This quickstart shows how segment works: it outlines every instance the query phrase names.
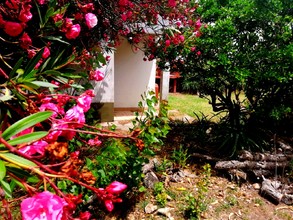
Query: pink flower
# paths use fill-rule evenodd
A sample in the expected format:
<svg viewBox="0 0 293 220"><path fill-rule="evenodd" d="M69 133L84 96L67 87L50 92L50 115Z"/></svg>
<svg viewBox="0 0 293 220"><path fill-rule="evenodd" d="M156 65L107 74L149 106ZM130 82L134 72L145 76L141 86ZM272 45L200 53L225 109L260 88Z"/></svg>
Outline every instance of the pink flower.
<svg viewBox="0 0 293 220"><path fill-rule="evenodd" d="M94 10L94 6L93 3L88 3L88 4L81 6L81 10L85 13L90 12L88 11L93 11Z"/></svg>
<svg viewBox="0 0 293 220"><path fill-rule="evenodd" d="M23 22L28 22L30 19L31 21L32 15L31 13L30 10L32 6L28 4L23 4L22 8L19 15L18 19Z"/></svg>
<svg viewBox="0 0 293 220"><path fill-rule="evenodd" d="M122 14L121 17L122 20L125 21L127 20L127 15L126 14Z"/></svg>
<svg viewBox="0 0 293 220"><path fill-rule="evenodd" d="M81 127L84 125L85 121L85 117L84 113L83 108L82 109L79 105L73 107L66 112L64 120L68 122L74 122L79 123L75 125L76 128Z"/></svg>
<svg viewBox="0 0 293 220"><path fill-rule="evenodd" d="M43 62L43 60L41 58L35 66L34 69L38 69Z"/></svg>
<svg viewBox="0 0 293 220"><path fill-rule="evenodd" d="M123 192L127 187L127 185L117 181L112 182L110 185L107 186L105 190L109 193L112 194L119 194Z"/></svg>
<svg viewBox="0 0 293 220"><path fill-rule="evenodd" d="M170 40L166 40L165 42L165 46L168 47L170 46L171 42Z"/></svg>
<svg viewBox="0 0 293 220"><path fill-rule="evenodd" d="M200 29L200 28L202 25L201 21L199 20L201 19L198 19L195 24L195 26L196 30Z"/></svg>
<svg viewBox="0 0 293 220"><path fill-rule="evenodd" d="M80 95L80 96L77 100L77 105L82 108L84 112L87 112L90 108L92 100L92 96L93 97L95 96L92 90L89 90L84 93Z"/></svg>
<svg viewBox="0 0 293 220"><path fill-rule="evenodd" d="M88 144L91 146L100 146L102 143L102 141L97 138L99 137L96 137L96 138L88 140Z"/></svg>
<svg viewBox="0 0 293 220"><path fill-rule="evenodd" d="M43 156L44 156L45 152L45 149L48 144L46 141L35 141L37 142L32 143L34 144L28 145L19 149L19 151L30 156L35 154L37 153Z"/></svg>
<svg viewBox="0 0 293 220"><path fill-rule="evenodd" d="M52 17L52 18L55 23L62 20L63 16L64 15L58 14L57 14Z"/></svg>
<svg viewBox="0 0 293 220"><path fill-rule="evenodd" d="M91 216L90 212L86 211L87 212L81 212L79 215L79 219L82 220L89 220Z"/></svg>
<svg viewBox="0 0 293 220"><path fill-rule="evenodd" d="M11 9L18 9L19 8L18 3L19 5L19 0L6 0L5 4Z"/></svg>
<svg viewBox="0 0 293 220"><path fill-rule="evenodd" d="M47 58L50 56L50 49L47 47L46 46L42 55L42 58L46 59Z"/></svg>
<svg viewBox="0 0 293 220"><path fill-rule="evenodd" d="M196 53L199 57L201 55L201 51L197 51L198 52Z"/></svg>
<svg viewBox="0 0 293 220"><path fill-rule="evenodd" d="M13 37L15 37L19 35L20 35L23 30L23 25L19 24L21 23L7 21L6 23L5 21L4 29L5 33Z"/></svg>
<svg viewBox="0 0 293 220"><path fill-rule="evenodd" d="M38 4L41 5L45 4L46 0L37 0Z"/></svg>
<svg viewBox="0 0 293 220"><path fill-rule="evenodd" d="M111 57L110 56L106 56L105 58L107 62L111 60Z"/></svg>
<svg viewBox="0 0 293 220"><path fill-rule="evenodd" d="M168 6L172 8L175 7L176 7L177 3L176 4L176 0L168 0Z"/></svg>
<svg viewBox="0 0 293 220"><path fill-rule="evenodd" d="M54 194L48 191L44 191L44 192L39 193L32 197L30 197L26 199L21 202L21 207L22 219L25 220L38 219L57 220L61 220L63 215L63 209L67 204L65 200Z"/></svg>
<svg viewBox="0 0 293 220"><path fill-rule="evenodd" d="M45 103L44 103L39 107L40 111L44 111L49 110L53 111L53 113L52 117L54 117L54 118L58 116L58 114L60 114L64 113L64 111L62 112L63 109L60 109L56 104L49 102Z"/></svg>
<svg viewBox="0 0 293 220"><path fill-rule="evenodd" d="M32 41L28 34L27 33L23 33L23 34L20 38L20 44L21 48L26 49L28 49L30 45L31 46L32 45Z"/></svg>
<svg viewBox="0 0 293 220"><path fill-rule="evenodd" d="M86 24L88 27L90 29L96 26L98 21L96 15L95 15L92 13L87 13L85 16Z"/></svg>
<svg viewBox="0 0 293 220"><path fill-rule="evenodd" d="M89 79L91 80L100 81L104 79L105 75L104 73L99 70L94 70L96 71L91 71L90 74Z"/></svg>
<svg viewBox="0 0 293 220"><path fill-rule="evenodd" d="M119 4L118 2L119 6L123 7L128 6L126 5L130 2L127 0L119 0Z"/></svg>
<svg viewBox="0 0 293 220"><path fill-rule="evenodd" d="M114 207L113 202L110 200L106 200L104 203L107 210L111 212L112 210L113 212Z"/></svg>
<svg viewBox="0 0 293 220"><path fill-rule="evenodd" d="M183 35L179 35L179 40L182 42L184 42L185 38Z"/></svg>
<svg viewBox="0 0 293 220"><path fill-rule="evenodd" d="M74 24L76 25L72 25L67 31L65 35L67 39L74 39L78 37L80 33L80 31L81 29L79 24Z"/></svg>
<svg viewBox="0 0 293 220"><path fill-rule="evenodd" d="M28 53L28 57L29 59L33 58L36 54L36 51L32 49L28 49L27 51Z"/></svg>
<svg viewBox="0 0 293 220"><path fill-rule="evenodd" d="M64 129L68 128L68 124L62 120L57 121L57 119L53 124L52 122L51 130L47 136L46 135L46 140L49 142L53 142L57 140L60 135L61 137L61 135L63 131L58 129Z"/></svg>

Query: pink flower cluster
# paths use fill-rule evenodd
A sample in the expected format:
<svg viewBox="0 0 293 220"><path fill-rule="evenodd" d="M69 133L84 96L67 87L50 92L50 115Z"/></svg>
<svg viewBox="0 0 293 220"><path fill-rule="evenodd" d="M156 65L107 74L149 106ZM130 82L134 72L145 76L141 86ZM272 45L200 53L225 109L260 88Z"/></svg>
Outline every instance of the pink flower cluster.
<svg viewBox="0 0 293 220"><path fill-rule="evenodd" d="M46 139L51 142L52 141L56 141L59 137L63 137L70 140L75 136L76 132L71 130L66 129L74 129L83 127L85 123L85 114L90 108L91 102L94 95L93 90L87 90L76 99L76 104L65 112L62 106L66 103L68 96L64 95L58 95L56 99L52 99L43 103L40 107L41 111L49 110L53 110L54 112L52 120L53 121L51 131Z"/></svg>
<svg viewBox="0 0 293 220"><path fill-rule="evenodd" d="M73 23L72 19L67 18L63 18L63 14L56 14L53 18L54 22L62 22L61 32L64 32L67 39L74 39L78 37L81 31L81 27L79 23L73 24ZM84 5L80 5L80 8L81 12L77 13L76 13L74 21L83 21L84 18L87 27L90 29L94 28L97 24L98 20L95 14L91 13L94 9L94 7L93 3L89 3Z"/></svg>
<svg viewBox="0 0 293 220"><path fill-rule="evenodd" d="M38 219L57 220L61 220L63 215L63 210L64 208L67 204L65 200L54 194L48 191L44 191L32 197L30 197L22 201L21 206L22 219L25 220Z"/></svg>
<svg viewBox="0 0 293 220"><path fill-rule="evenodd" d="M15 38L17 37L19 41L19 46L23 49L27 51L28 57L30 59L42 48L37 48L33 45L33 41L27 32L26 33L26 28L30 28L27 23L33 19L33 15L31 11L33 7L34 1L30 0L6 0L4 4L6 8L2 7L2 11L6 10L10 13L0 12L0 28L9 36ZM61 25L56 25L57 31L63 32L65 37L70 40L75 39L80 35L81 29L81 24L85 23L89 29L93 28L98 24L98 20L95 14L91 13L94 9L93 3L89 3L84 5L78 5L80 12L76 13L74 19L66 18L68 17L63 18L64 14L62 13L58 14L54 14L51 19L54 23L61 22ZM50 47L49 49L50 42L44 47L45 49L42 58L35 67L35 69L38 69L40 65L44 62L44 60L50 56ZM36 4L43 5L47 4L48 0L37 0Z"/></svg>
<svg viewBox="0 0 293 220"><path fill-rule="evenodd" d="M37 154L44 156L45 152L45 148L51 143L55 142L60 136L70 141L76 134L74 129L83 127L85 123L85 114L90 108L92 100L94 96L93 90L88 90L76 98L76 104L65 112L64 107L71 98L67 95L62 95L60 94L56 95L56 98L48 97L44 98L40 97L42 103L39 108L40 111L53 111L53 115L51 116L52 124L51 129L48 135L44 139L25 146L19 149L21 152L31 156ZM17 135L19 135L32 132L32 128L28 129Z"/></svg>
<svg viewBox="0 0 293 220"><path fill-rule="evenodd" d="M48 191L44 191L26 199L21 202L21 209L22 219L25 220L37 219L58 220L65 219L75 209L77 204L81 203L82 201L81 199L82 195L75 196L73 195L69 195L64 198L60 198L60 197ZM112 211L114 208L114 203L121 202L123 200L117 197L127 188L127 185L117 181L114 181L104 189L102 188L98 189L97 191L99 195L104 202L105 206L108 211ZM90 219L91 214L88 212L82 212L79 216L78 220L86 220Z"/></svg>
<svg viewBox="0 0 293 220"><path fill-rule="evenodd" d="M111 212L114 208L114 203L121 203L122 201L122 199L117 197L127 188L127 185L117 181L114 181L104 189L102 188L99 189L100 192L99 193L101 198L104 202L106 209Z"/></svg>

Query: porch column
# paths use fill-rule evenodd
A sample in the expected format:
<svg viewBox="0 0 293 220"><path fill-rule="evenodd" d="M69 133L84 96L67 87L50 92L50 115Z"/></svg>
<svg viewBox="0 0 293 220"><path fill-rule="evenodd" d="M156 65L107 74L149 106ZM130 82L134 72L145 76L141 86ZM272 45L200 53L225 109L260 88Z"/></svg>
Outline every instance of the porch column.
<svg viewBox="0 0 293 220"><path fill-rule="evenodd" d="M160 101L168 101L169 89L170 73L169 71L162 71L161 75L160 86Z"/></svg>

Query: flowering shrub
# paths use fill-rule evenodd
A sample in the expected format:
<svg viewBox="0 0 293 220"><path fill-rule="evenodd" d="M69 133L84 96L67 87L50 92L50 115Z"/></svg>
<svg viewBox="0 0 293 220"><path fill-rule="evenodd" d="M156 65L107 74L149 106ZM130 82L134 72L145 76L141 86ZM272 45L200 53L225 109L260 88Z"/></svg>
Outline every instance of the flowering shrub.
<svg viewBox="0 0 293 220"><path fill-rule="evenodd" d="M130 156L123 159L136 158L144 146L138 135L122 135L87 124L86 115L90 109L92 99L95 95L88 84L88 80L102 81L105 74L98 69L110 60L104 53L113 50L119 45L122 38L126 39L138 49L144 49L148 61L160 56L160 52L168 52L170 48L181 48L189 36L193 37L198 29L198 21L192 16L197 6L194 1L182 0L149 0L145 1L135 0L92 0L88 1L68 0L5 0L0 3L0 157L0 190L1 206L4 207L7 219L13 219L10 208L14 198L19 195L15 193L16 185L20 185L26 193L26 197L21 204L22 219L44 218L49 219L70 219L74 217L81 219L90 219L90 213L77 209L84 203L84 189L92 192L108 211L113 211L115 203L122 202L120 195L129 185L116 181L117 175L113 175L109 178L90 171L84 160L84 154L107 143L105 139L112 138L127 139L123 144L131 145ZM137 165L127 162L121 167L129 169L140 169L141 159ZM183 26L196 30L183 33ZM77 191L72 192L67 189L71 183ZM105 189L100 186L103 181ZM78 65L78 70L73 66ZM124 176L130 176L124 172Z"/></svg>

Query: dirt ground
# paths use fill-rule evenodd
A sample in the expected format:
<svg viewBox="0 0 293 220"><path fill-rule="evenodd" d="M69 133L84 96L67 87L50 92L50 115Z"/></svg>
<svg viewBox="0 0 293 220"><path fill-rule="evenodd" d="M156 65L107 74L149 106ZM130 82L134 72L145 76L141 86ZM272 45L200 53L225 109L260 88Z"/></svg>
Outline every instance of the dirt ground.
<svg viewBox="0 0 293 220"><path fill-rule="evenodd" d="M214 220L293 220L293 206L289 206L284 204L274 204L267 199L260 195L259 190L260 185L257 183L249 182L239 183L228 180L227 176L215 172L212 167L212 174L210 178L206 196L203 202L207 205L207 210L201 214L201 219ZM116 214L108 216L106 220L122 219L131 220L178 220L191 219L184 216L184 212L189 205L186 199L189 194L196 196L198 192L198 183L202 176L202 172L198 164L188 165L184 168L184 173L188 174L178 182L167 181L163 181L168 197L166 205L162 206L158 205L153 190L149 189L142 193L139 199L132 208L126 206L124 210L129 210L128 214L124 217L118 216ZM146 206L151 205L159 206L157 208L168 208L168 215L160 214L157 210L148 214L145 211ZM122 126L128 123L121 121ZM165 159L164 155L161 155L161 160ZM163 171L161 174L166 175Z"/></svg>

